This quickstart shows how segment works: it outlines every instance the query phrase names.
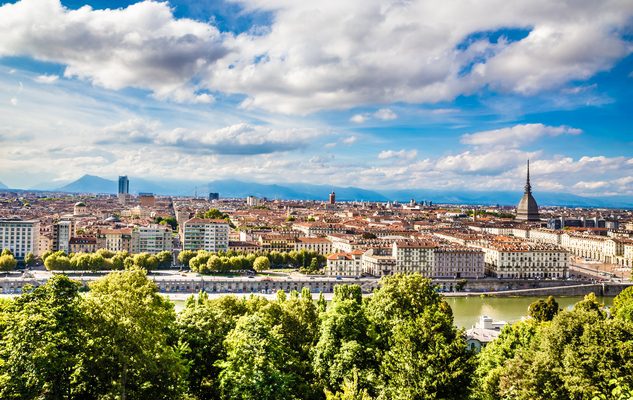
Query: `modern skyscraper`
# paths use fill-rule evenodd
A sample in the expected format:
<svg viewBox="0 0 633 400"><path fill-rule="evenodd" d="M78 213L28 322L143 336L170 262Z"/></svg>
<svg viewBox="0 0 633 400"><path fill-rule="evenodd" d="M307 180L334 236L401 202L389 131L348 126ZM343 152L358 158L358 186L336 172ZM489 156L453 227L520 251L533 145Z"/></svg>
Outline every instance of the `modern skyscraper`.
<svg viewBox="0 0 633 400"><path fill-rule="evenodd" d="M527 177L524 194L517 207L517 215L515 219L525 221L539 221L540 219L538 210L538 206L532 194L531 189L530 179L529 172L529 159L527 162Z"/></svg>
<svg viewBox="0 0 633 400"><path fill-rule="evenodd" d="M118 185L118 194L129 194L129 180L127 176L119 176Z"/></svg>
<svg viewBox="0 0 633 400"><path fill-rule="evenodd" d="M336 199L335 193L333 190L329 195L329 204L333 205L334 203L335 205Z"/></svg>

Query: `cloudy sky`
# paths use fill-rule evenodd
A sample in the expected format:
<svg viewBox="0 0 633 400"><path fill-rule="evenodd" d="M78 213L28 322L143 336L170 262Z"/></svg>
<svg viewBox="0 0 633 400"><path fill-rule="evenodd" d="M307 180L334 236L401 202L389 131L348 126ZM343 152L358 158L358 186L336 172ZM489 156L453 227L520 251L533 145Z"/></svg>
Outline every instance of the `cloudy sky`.
<svg viewBox="0 0 633 400"><path fill-rule="evenodd" d="M531 158L534 191L564 191L587 195L633 195L633 0L481 0L477 1L273 0L175 0L168 2L21 0L0 5L0 181L11 187L28 188L46 182L67 181L88 173L110 178L123 174L151 179L206 180L232 178L263 182L303 182L372 188L417 188L522 189L525 160Z"/></svg>

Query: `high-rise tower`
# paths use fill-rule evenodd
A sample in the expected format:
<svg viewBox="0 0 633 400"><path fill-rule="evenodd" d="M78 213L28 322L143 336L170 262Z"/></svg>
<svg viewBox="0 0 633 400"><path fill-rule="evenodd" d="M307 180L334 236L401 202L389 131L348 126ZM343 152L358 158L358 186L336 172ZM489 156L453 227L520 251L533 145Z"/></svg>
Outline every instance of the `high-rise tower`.
<svg viewBox="0 0 633 400"><path fill-rule="evenodd" d="M129 194L129 180L127 176L119 176L118 185L118 194Z"/></svg>
<svg viewBox="0 0 633 400"><path fill-rule="evenodd" d="M529 159L527 162L527 176L524 194L519 203L517 207L517 214L516 219L526 221L539 221L540 219L538 210L538 206L532 194L531 189L529 170Z"/></svg>

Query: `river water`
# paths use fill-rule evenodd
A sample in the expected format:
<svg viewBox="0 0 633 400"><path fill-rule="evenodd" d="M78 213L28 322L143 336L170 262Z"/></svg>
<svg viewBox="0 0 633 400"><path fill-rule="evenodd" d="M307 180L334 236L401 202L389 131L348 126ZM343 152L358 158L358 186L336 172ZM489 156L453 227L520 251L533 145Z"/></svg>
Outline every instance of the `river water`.
<svg viewBox="0 0 633 400"><path fill-rule="evenodd" d="M528 305L544 297L528 296L530 297L446 297L445 299L452 308L454 316L454 322L457 327L468 329L472 327L478 320L481 315L491 316L494 320L505 321L510 323L518 321L527 314ZM571 309L575 303L583 299L583 296L571 296L567 297L556 297L559 307L565 309ZM184 306L185 294L180 298L171 298L175 305L176 311L180 311ZM613 297L598 297L599 301L609 307L613 301ZM221 296L220 294L215 294L209 297L216 297ZM273 299L275 295L267 295L268 298ZM325 298L329 301L329 296Z"/></svg>
<svg viewBox="0 0 633 400"><path fill-rule="evenodd" d="M486 315L491 317L495 320L505 321L510 323L515 322L527 315L528 306L539 299L547 297L533 297L447 297L446 300L453 310L455 325L467 329L472 327L477 321L481 315ZM561 309L571 309L575 303L582 300L583 296L571 296L569 297L555 297ZM598 297L599 301L609 307L613 301L613 297Z"/></svg>

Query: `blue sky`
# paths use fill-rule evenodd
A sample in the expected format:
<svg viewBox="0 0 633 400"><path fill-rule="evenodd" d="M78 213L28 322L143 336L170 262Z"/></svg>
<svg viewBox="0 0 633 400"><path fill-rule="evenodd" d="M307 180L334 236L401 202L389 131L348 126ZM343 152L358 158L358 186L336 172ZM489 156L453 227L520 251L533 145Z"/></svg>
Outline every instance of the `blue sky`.
<svg viewBox="0 0 633 400"><path fill-rule="evenodd" d="M479 2L381 1L365 0L302 2L288 0L135 2L23 0L0 5L0 181L11 187L26 188L74 179L86 173L112 178L120 174L149 178L204 181L226 177L263 182L301 182L373 188L465 188L475 190L522 189L525 159L532 159L534 190L572 192L584 195L633 195L633 3L629 1L573 2L483 0Z"/></svg>

